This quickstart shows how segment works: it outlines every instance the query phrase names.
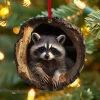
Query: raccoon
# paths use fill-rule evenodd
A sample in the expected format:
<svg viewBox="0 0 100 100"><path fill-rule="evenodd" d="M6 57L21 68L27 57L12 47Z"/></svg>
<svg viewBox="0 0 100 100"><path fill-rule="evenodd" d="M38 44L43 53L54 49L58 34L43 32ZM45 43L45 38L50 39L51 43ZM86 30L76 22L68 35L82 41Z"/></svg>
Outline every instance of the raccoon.
<svg viewBox="0 0 100 100"><path fill-rule="evenodd" d="M29 53L31 60L30 58L29 65L30 67L33 72L33 73L37 73L39 75L40 79L41 80L45 83L47 83L51 80L50 79L52 80L52 85L53 83L54 88L58 86L59 86L60 83L59 79L60 81L60 76L66 73L67 70L65 60L65 54L66 56L65 47L64 49L63 45L66 39L66 36L64 35L60 35L56 37L48 35L45 36L45 35L40 36L38 33L32 33L31 39L32 37L33 44L30 48ZM39 65L40 63L40 67Z"/></svg>

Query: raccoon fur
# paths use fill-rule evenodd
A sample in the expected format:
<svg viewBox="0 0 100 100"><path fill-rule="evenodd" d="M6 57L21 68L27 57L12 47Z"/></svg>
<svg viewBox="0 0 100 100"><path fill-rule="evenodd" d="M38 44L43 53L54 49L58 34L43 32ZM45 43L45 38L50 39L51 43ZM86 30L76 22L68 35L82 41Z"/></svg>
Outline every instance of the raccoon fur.
<svg viewBox="0 0 100 100"><path fill-rule="evenodd" d="M66 53L65 48L64 49L63 45L66 39L66 36L64 35L60 35L56 37L47 35L45 36L46 35L41 35L41 36L37 33L32 33L31 39L32 37L33 44L30 48L29 52L30 60L28 61L29 67L32 71L34 74L38 74L38 78L41 79L39 80L47 84L52 80L53 87L56 88L59 86L60 82L60 76L64 74L66 74L67 70L65 57ZM66 82L66 79L65 80Z"/></svg>

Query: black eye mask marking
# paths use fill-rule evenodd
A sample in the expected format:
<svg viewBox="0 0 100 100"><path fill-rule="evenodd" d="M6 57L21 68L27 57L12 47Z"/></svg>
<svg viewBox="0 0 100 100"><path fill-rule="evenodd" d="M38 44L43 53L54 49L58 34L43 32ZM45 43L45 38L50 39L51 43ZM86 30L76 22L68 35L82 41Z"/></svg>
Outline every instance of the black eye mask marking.
<svg viewBox="0 0 100 100"><path fill-rule="evenodd" d="M55 55L57 56L61 56L61 52L56 49L52 47L51 49L50 47L51 52Z"/></svg>
<svg viewBox="0 0 100 100"><path fill-rule="evenodd" d="M47 50L46 49L45 47L40 47L35 51L37 51L41 53Z"/></svg>
<svg viewBox="0 0 100 100"><path fill-rule="evenodd" d="M44 47L40 47L34 51L34 54L37 55L42 53L47 50L46 49L45 47Z"/></svg>
<svg viewBox="0 0 100 100"><path fill-rule="evenodd" d="M37 49L37 51L42 52L46 51L46 48L45 47L41 47Z"/></svg>

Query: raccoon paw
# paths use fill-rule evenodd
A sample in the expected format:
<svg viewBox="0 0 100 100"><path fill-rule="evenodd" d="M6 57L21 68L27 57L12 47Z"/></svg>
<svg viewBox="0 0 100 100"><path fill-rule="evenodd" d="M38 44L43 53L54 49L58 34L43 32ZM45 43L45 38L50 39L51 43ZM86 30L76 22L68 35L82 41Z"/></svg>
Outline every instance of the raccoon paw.
<svg viewBox="0 0 100 100"><path fill-rule="evenodd" d="M58 78L57 80L54 76L52 79L52 83L54 88L58 88L60 84L60 82Z"/></svg>
<svg viewBox="0 0 100 100"><path fill-rule="evenodd" d="M44 83L48 83L49 81L49 76L45 73L41 67L36 67L36 71L40 78L40 80L44 82Z"/></svg>
<svg viewBox="0 0 100 100"><path fill-rule="evenodd" d="M53 86L54 88L58 88L58 89L63 87L64 84L66 84L66 79L65 74L56 72L53 77L52 80Z"/></svg>
<svg viewBox="0 0 100 100"><path fill-rule="evenodd" d="M49 81L49 77L44 71L40 76L40 80L44 82L44 83L48 83Z"/></svg>
<svg viewBox="0 0 100 100"><path fill-rule="evenodd" d="M61 83L65 83L66 81L67 76L65 74L61 74L59 78L59 80Z"/></svg>

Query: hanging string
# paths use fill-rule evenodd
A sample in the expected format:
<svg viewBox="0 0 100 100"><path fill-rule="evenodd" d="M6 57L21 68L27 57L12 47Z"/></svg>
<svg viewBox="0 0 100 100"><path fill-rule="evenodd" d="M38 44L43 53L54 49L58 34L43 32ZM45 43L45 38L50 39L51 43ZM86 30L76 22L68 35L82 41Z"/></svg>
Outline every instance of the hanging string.
<svg viewBox="0 0 100 100"><path fill-rule="evenodd" d="M48 0L48 19L51 20L52 18L52 0Z"/></svg>

